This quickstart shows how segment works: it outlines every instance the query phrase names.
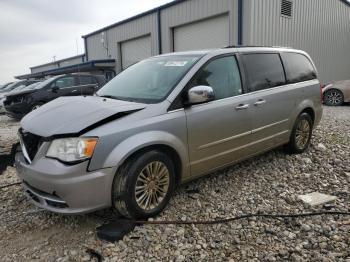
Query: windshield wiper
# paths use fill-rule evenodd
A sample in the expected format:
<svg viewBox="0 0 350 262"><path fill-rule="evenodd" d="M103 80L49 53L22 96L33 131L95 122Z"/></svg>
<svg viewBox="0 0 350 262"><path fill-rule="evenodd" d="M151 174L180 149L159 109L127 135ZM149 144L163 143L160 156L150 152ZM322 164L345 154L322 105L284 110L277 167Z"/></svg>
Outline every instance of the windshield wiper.
<svg viewBox="0 0 350 262"><path fill-rule="evenodd" d="M125 101L129 101L133 102L129 99L125 98L111 95L100 95L102 96L97 95L100 97L113 99Z"/></svg>
<svg viewBox="0 0 350 262"><path fill-rule="evenodd" d="M116 99L120 99L118 97L110 95L100 95L102 96L98 95L100 97L107 98Z"/></svg>

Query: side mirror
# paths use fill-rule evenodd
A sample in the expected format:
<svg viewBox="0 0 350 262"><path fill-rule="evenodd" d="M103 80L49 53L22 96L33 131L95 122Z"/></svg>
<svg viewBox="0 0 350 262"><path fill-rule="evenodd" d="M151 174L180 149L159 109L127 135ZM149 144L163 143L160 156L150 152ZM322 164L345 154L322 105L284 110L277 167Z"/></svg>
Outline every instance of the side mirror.
<svg viewBox="0 0 350 262"><path fill-rule="evenodd" d="M58 93L56 92L60 89L56 86L55 86L51 88L51 91L55 93Z"/></svg>
<svg viewBox="0 0 350 262"><path fill-rule="evenodd" d="M212 101L215 99L214 90L209 86L195 86L188 90L188 97L187 104L190 105L203 103Z"/></svg>

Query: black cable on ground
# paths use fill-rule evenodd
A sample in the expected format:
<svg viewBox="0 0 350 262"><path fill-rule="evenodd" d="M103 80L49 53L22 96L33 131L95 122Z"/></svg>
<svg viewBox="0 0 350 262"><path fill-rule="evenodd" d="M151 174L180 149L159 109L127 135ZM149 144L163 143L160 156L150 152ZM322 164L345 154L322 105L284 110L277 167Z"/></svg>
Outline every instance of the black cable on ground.
<svg viewBox="0 0 350 262"><path fill-rule="evenodd" d="M343 215L350 216L350 212L342 211L321 211L317 212L300 213L292 214L264 214L260 213L252 214L247 214L230 218L223 218L214 220L192 221L177 221L179 220L173 221L135 221L135 224L149 224L160 225L165 224L186 225L190 224L197 225L206 225L219 224L226 223L238 220L245 219L253 217L259 217L275 219L282 218L289 218L308 217L322 215Z"/></svg>
<svg viewBox="0 0 350 262"><path fill-rule="evenodd" d="M222 218L214 220L183 221L179 220L171 221L138 221L127 219L118 219L112 220L105 224L97 228L97 235L100 239L109 241L110 242L114 242L120 240L127 234L134 230L135 226L140 225L170 225L168 224L177 225L208 225L228 223L234 221L255 217L270 218L270 219L291 218L295 218L308 217L322 215L337 215L350 216L350 212L344 211L319 211L315 212L300 213L290 214L262 214L264 213L248 214L242 215L229 218Z"/></svg>
<svg viewBox="0 0 350 262"><path fill-rule="evenodd" d="M2 186L0 186L0 189L2 189L14 186L19 185L23 182L17 182L15 183L9 184Z"/></svg>

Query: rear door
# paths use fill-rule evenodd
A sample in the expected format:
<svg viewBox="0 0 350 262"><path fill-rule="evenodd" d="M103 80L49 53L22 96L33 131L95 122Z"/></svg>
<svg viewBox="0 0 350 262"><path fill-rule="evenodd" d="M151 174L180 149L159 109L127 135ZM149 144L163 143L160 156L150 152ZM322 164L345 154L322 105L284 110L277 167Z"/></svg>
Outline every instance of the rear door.
<svg viewBox="0 0 350 262"><path fill-rule="evenodd" d="M252 153L256 153L274 147L279 144L287 142L289 138L290 130L290 119L296 102L295 97L296 93L292 85L287 85L285 74L281 59L280 54L276 52L269 53L244 53L240 55L242 61L246 72L248 87L248 91L254 99L252 106L253 119L252 130L253 147L251 147Z"/></svg>
<svg viewBox="0 0 350 262"><path fill-rule="evenodd" d="M98 84L95 78L91 76L87 75L79 75L81 76L76 76L78 80L78 94L81 95L93 95L96 90L97 90Z"/></svg>
<svg viewBox="0 0 350 262"><path fill-rule="evenodd" d="M191 171L191 176L197 176L247 156L247 147L251 141L251 123L252 113L250 105L252 101L249 96L243 94L242 83L239 70L235 56L230 55L212 59L200 69L188 85L185 90L195 86L204 85L212 87L215 94L215 99L214 101L189 107L185 111L187 119L188 141Z"/></svg>

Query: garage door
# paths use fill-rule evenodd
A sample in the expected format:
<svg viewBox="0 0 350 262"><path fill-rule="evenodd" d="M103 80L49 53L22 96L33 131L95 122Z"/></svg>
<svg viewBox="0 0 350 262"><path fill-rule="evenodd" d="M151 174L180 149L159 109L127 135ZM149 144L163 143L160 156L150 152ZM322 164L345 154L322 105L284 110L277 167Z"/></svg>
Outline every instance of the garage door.
<svg viewBox="0 0 350 262"><path fill-rule="evenodd" d="M182 51L199 49L214 48L228 46L229 44L229 20L228 15L221 16L193 23L187 25L174 28L174 51Z"/></svg>
<svg viewBox="0 0 350 262"><path fill-rule="evenodd" d="M149 36L144 36L146 37L142 37L124 42L121 45L122 67L124 69L137 62L146 58L150 57L152 53L151 50L151 37Z"/></svg>

